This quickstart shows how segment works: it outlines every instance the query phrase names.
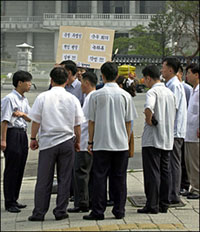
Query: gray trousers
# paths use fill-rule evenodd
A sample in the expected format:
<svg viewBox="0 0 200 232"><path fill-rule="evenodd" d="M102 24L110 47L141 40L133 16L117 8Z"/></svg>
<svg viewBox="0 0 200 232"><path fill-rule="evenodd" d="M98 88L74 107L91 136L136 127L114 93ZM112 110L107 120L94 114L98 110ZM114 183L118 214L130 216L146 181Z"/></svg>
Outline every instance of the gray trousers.
<svg viewBox="0 0 200 232"><path fill-rule="evenodd" d="M75 199L74 202L74 206L77 207L84 207L88 208L89 206L89 186L90 172L92 167L93 157L94 156L90 155L87 151L82 151L80 152L76 152L75 155L74 177L74 191L75 189L74 195Z"/></svg>
<svg viewBox="0 0 200 232"><path fill-rule="evenodd" d="M45 215L49 208L52 187L54 175L55 165L57 168L58 191L56 201L56 206L53 211L54 216L60 216L66 213L66 209L68 205L68 200L70 192L70 186L72 169L74 161L74 143L72 138L54 147L40 151L39 154L39 159L37 175L37 181L35 189L35 196L34 201L35 207L33 211L33 216L40 218L44 218Z"/></svg>
<svg viewBox="0 0 200 232"><path fill-rule="evenodd" d="M170 180L169 197L169 201L171 202L178 203L180 200L180 194L181 176L181 155L182 153L181 148L183 144L184 140L183 138L174 138L174 142L173 149L170 153L170 159L169 172Z"/></svg>
<svg viewBox="0 0 200 232"><path fill-rule="evenodd" d="M188 176L190 183L191 187L190 192L195 192L199 194L199 180L200 176L199 163L199 143L197 142L185 142L185 162L188 175Z"/></svg>

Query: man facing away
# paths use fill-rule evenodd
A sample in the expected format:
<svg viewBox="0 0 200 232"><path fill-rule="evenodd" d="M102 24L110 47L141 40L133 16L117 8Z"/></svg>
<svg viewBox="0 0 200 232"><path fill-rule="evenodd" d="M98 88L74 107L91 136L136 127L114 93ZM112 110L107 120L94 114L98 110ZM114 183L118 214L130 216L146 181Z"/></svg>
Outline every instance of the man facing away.
<svg viewBox="0 0 200 232"><path fill-rule="evenodd" d="M159 71L156 66L151 65L144 68L142 72L143 73L145 85L150 89L146 94L145 110L144 112L146 121L142 137L142 155L144 178L144 184L145 194L147 199L145 207L141 209L138 209L137 213L149 213L156 214L159 212L166 213L168 209L169 203L169 173L170 151L173 147L173 136L175 114L176 110L175 105L175 98L173 94L169 89L165 87L164 83L160 83L160 75ZM152 120L153 117L157 124Z"/></svg>
<svg viewBox="0 0 200 232"><path fill-rule="evenodd" d="M87 148L88 144L88 120L85 121L87 122L82 123L81 126L81 141L80 152L75 153L75 167L74 165L75 190L74 195L75 193L74 200L74 208L70 208L69 207L68 212L73 213L77 213L81 211L84 212L88 212L89 210L89 198L91 197L89 193L89 184L91 169L92 167L93 157L90 153L89 155ZM88 114L89 100L92 93L96 90L97 78L96 74L88 71L82 74L82 79L81 84L82 92L86 94L86 95L82 109L87 120Z"/></svg>
<svg viewBox="0 0 200 232"><path fill-rule="evenodd" d="M80 150L80 125L83 120L83 114L80 103L76 97L64 90L67 80L67 73L65 69L60 67L56 67L50 73L52 89L51 89L40 94L36 99L29 114L30 117L33 121L31 131L31 141L30 146L33 151L39 147L39 158L37 180L35 190L35 197L34 204L35 204L32 216L27 219L30 221L43 221L46 213L48 211L50 200L54 174L55 164L57 169L58 189L56 202L56 206L53 211L56 220L61 220L68 217L66 210L68 203L69 194L72 169L74 161L74 146L77 152ZM36 136L39 131L39 145Z"/></svg>
<svg viewBox="0 0 200 232"><path fill-rule="evenodd" d="M112 212L116 219L122 219L125 215L125 206L127 194L127 188L126 177L128 161L128 145L130 136L131 120L133 120L133 108L132 106L133 102L130 94L119 87L115 81L117 77L118 71L117 65L112 62L106 62L101 67L102 78L105 84L104 87L93 93L92 94L89 101L89 129L88 152L93 154L93 188L92 211L89 215L82 216L84 220L104 220L104 212L106 209L106 201L107 179L108 175L111 175L113 190L115 192L114 199L114 205Z"/></svg>
<svg viewBox="0 0 200 232"><path fill-rule="evenodd" d="M24 170L28 154L28 140L26 132L27 128L27 122L31 121L27 115L30 109L30 107L27 98L23 95L30 90L31 86L32 75L25 71L16 71L13 76L13 85L15 88L12 92L3 98L1 102L1 149L4 153L5 157L5 165L3 185L4 194L5 202L5 208L8 212L15 213L20 212L20 209L26 207L26 205L19 204L17 201L18 200L21 186Z"/></svg>
<svg viewBox="0 0 200 232"><path fill-rule="evenodd" d="M199 197L199 177L200 173L199 168L199 136L200 138L199 129L199 65L194 64L190 64L186 69L188 82L193 86L191 93L188 107L187 118L187 125L185 141L185 159L186 167L191 187L189 192L187 196L188 199L198 199Z"/></svg>
<svg viewBox="0 0 200 232"><path fill-rule="evenodd" d="M174 128L174 142L173 149L170 155L170 194L169 196L170 204L180 204L180 195L181 175L181 154L182 154L181 150L184 140L186 132L187 112L187 105L185 93L184 88L180 81L178 79L176 75L178 71L180 64L179 60L176 58L168 57L163 60L161 72L166 81L166 87L170 89L174 93L176 100L176 112Z"/></svg>

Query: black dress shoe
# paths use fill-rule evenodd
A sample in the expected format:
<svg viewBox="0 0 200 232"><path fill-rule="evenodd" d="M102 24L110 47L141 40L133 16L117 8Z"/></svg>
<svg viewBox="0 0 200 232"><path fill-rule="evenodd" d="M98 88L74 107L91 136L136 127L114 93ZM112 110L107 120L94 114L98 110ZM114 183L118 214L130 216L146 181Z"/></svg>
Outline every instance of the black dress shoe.
<svg viewBox="0 0 200 232"><path fill-rule="evenodd" d="M109 206L114 206L114 201L110 200L108 200L106 204L106 206L111 207Z"/></svg>
<svg viewBox="0 0 200 232"><path fill-rule="evenodd" d="M18 213L22 211L17 207L15 206L10 206L12 207L8 207L7 206L6 211L13 213Z"/></svg>
<svg viewBox="0 0 200 232"><path fill-rule="evenodd" d="M68 214L64 214L60 216L55 216L55 219L58 220L62 220L68 218L70 216Z"/></svg>
<svg viewBox="0 0 200 232"><path fill-rule="evenodd" d="M86 207L73 207L75 208L70 208L67 210L69 213L73 213L84 212L89 212L89 209Z"/></svg>
<svg viewBox="0 0 200 232"><path fill-rule="evenodd" d="M148 214L148 213L151 214L156 214L159 212L157 210L151 209L150 209L145 206L144 208L140 209L137 210L137 213L141 213Z"/></svg>
<svg viewBox="0 0 200 232"><path fill-rule="evenodd" d="M168 208L163 207L159 207L159 212L162 213L167 213L168 212Z"/></svg>
<svg viewBox="0 0 200 232"><path fill-rule="evenodd" d="M16 201L15 206L20 209L25 208L28 206L26 205L21 204L17 202Z"/></svg>
<svg viewBox="0 0 200 232"><path fill-rule="evenodd" d="M187 190L183 188L183 189L180 190L180 195L185 196L187 196L189 192L187 191L189 190Z"/></svg>
<svg viewBox="0 0 200 232"><path fill-rule="evenodd" d="M199 194L194 193L190 193L187 195L187 199L199 199L200 198Z"/></svg>
<svg viewBox="0 0 200 232"><path fill-rule="evenodd" d="M40 218L32 215L33 216L28 217L28 220L31 221L44 221L44 218Z"/></svg>
<svg viewBox="0 0 200 232"><path fill-rule="evenodd" d="M100 215L98 216L94 215L91 213L88 215L83 216L83 219L88 220L104 220L104 215Z"/></svg>

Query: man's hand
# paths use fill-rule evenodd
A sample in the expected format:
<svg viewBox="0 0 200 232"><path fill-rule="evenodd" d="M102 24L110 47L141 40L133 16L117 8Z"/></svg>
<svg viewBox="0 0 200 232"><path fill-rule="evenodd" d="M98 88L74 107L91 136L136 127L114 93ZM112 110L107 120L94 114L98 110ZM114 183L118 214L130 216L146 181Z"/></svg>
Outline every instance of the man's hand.
<svg viewBox="0 0 200 232"><path fill-rule="evenodd" d="M13 114L14 117L23 117L24 115L24 113L19 111L15 111Z"/></svg>
<svg viewBox="0 0 200 232"><path fill-rule="evenodd" d="M88 153L91 155L93 155L93 145L88 145Z"/></svg>
<svg viewBox="0 0 200 232"><path fill-rule="evenodd" d="M80 152L80 143L75 142L74 147L75 145L75 150L76 152Z"/></svg>
<svg viewBox="0 0 200 232"><path fill-rule="evenodd" d="M2 140L1 141L1 151L5 151L6 147L7 146L6 141Z"/></svg>
<svg viewBox="0 0 200 232"><path fill-rule="evenodd" d="M33 150L34 150L38 149L39 145L37 140L31 140L30 144L30 148Z"/></svg>

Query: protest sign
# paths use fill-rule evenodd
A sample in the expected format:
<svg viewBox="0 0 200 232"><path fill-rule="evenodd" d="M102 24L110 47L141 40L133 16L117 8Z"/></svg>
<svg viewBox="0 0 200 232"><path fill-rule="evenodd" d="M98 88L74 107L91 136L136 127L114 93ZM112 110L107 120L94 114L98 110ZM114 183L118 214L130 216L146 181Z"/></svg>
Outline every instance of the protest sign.
<svg viewBox="0 0 200 232"><path fill-rule="evenodd" d="M79 27L61 26L60 28L58 44L57 55L56 62L59 63L64 60L73 60L78 66L99 69L101 65L107 61L111 61L113 45L114 35L114 30L103 29L97 28L83 27Z"/></svg>

